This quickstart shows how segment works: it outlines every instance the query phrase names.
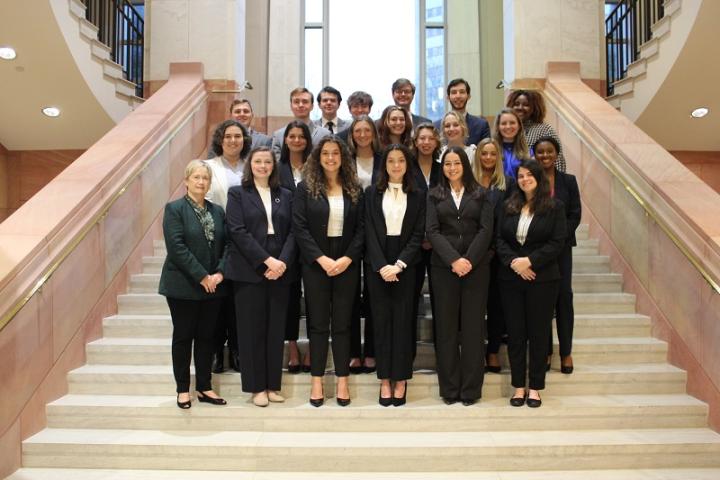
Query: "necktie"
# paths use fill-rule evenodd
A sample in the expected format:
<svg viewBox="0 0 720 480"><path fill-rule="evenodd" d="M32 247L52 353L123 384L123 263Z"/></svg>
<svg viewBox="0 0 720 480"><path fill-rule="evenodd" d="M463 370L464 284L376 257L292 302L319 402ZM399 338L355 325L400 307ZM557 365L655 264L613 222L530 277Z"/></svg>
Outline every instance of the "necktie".
<svg viewBox="0 0 720 480"><path fill-rule="evenodd" d="M332 121L328 122L327 122L326 126L328 130L329 130L331 134L334 134L334 125Z"/></svg>

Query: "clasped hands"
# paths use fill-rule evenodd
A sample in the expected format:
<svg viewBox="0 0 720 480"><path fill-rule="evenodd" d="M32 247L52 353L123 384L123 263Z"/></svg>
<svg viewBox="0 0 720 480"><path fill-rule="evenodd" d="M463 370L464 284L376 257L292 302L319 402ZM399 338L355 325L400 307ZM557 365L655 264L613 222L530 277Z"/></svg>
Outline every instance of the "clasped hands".
<svg viewBox="0 0 720 480"><path fill-rule="evenodd" d="M341 274L349 267L352 262L352 259L346 256L342 256L336 260L334 260L327 256L320 256L316 261L326 273L329 277L333 277Z"/></svg>
<svg viewBox="0 0 720 480"><path fill-rule="evenodd" d="M204 289L207 294L215 293L218 284L220 284L224 279L222 273L218 272L212 275L208 274L202 279L200 283Z"/></svg>
<svg viewBox="0 0 720 480"><path fill-rule="evenodd" d="M519 257L512 260L510 266L521 278L525 280L530 281L534 280L536 276L535 272L531 268L531 263L529 257Z"/></svg>
<svg viewBox="0 0 720 480"><path fill-rule="evenodd" d="M399 281L398 274L402 272L402 270L399 266L395 265L386 265L378 271L384 281L389 282L395 282Z"/></svg>
<svg viewBox="0 0 720 480"><path fill-rule="evenodd" d="M285 263L273 257L268 257L264 262L267 267L268 267L264 274L265 278L269 280L276 280L282 276L285 272L287 268Z"/></svg>
<svg viewBox="0 0 720 480"><path fill-rule="evenodd" d="M470 273L473 267L470 261L462 257L452 262L451 266L452 272L461 277L462 277Z"/></svg>

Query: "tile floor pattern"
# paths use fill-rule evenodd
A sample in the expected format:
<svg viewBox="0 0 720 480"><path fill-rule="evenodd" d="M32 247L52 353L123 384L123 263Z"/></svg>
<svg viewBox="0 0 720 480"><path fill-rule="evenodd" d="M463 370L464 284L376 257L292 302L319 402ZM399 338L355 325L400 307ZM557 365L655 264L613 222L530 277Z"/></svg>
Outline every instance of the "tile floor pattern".
<svg viewBox="0 0 720 480"><path fill-rule="evenodd" d="M597 241L587 238L587 226L581 226L575 251L574 287L576 292L575 374L561 375L556 354L540 409L511 408L506 401L512 391L506 362L502 374L487 374L481 402L471 407L445 406L438 397L429 313L419 319L419 344L415 376L409 385L408 404L400 409L377 406L378 381L371 375L351 376L352 406L340 409L331 401L318 410L308 405L309 376L285 374L282 388L289 401L263 409L252 406L248 395L241 392L239 373L214 375L215 388L230 404L220 408L194 402L190 411L180 411L175 405L169 343L171 323L164 299L155 293L164 254L163 242L157 242L155 256L144 259L144 273L132 277L130 293L119 296L119 313L104 320L104 338L87 345L88 364L68 374L69 394L47 406L48 427L23 443L23 467L9 478L13 480L102 479L106 480L211 478L215 479L294 480L327 478L528 480L549 479L720 480L720 435L707 428L707 405L685 394L685 373L666 363L666 344L649 336L650 319L634 312L635 296L622 292L622 277L609 271L609 258L597 254ZM334 392L332 374L326 376L326 394Z"/></svg>

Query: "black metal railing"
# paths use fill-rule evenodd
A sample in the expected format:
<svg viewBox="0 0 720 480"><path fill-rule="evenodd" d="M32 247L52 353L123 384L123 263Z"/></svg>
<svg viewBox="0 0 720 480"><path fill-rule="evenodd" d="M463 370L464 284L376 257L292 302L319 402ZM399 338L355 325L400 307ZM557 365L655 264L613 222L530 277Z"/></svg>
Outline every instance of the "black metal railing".
<svg viewBox="0 0 720 480"><path fill-rule="evenodd" d="M626 75L628 66L639 58L640 47L652 37L652 26L664 16L663 0L620 0L606 19L606 46L607 78L607 96L614 94L614 83Z"/></svg>
<svg viewBox="0 0 720 480"><path fill-rule="evenodd" d="M143 64L144 42L144 22L143 15L138 11L138 2L132 2L128 0L83 0L86 6L86 18L99 29L98 40L110 48L110 58L122 67L124 78L135 84L136 96L143 97ZM139 8L144 12L144 7L141 3Z"/></svg>

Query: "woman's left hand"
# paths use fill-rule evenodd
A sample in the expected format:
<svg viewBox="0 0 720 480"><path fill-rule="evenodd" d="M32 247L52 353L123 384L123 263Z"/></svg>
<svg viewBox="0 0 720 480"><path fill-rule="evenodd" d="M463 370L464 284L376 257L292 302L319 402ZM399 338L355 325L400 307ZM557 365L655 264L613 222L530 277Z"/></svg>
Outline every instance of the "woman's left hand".
<svg viewBox="0 0 720 480"><path fill-rule="evenodd" d="M395 282L399 281L397 275L402 272L401 268L395 265L386 265L380 269L378 273L379 273L384 281L389 282L393 281Z"/></svg>
<svg viewBox="0 0 720 480"><path fill-rule="evenodd" d="M335 264L328 274L331 277L339 275L343 273L349 267L352 262L352 259L346 256L338 258L335 262Z"/></svg>

